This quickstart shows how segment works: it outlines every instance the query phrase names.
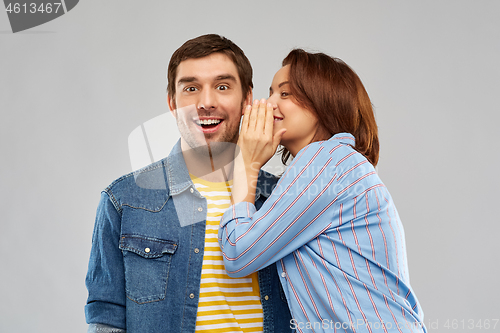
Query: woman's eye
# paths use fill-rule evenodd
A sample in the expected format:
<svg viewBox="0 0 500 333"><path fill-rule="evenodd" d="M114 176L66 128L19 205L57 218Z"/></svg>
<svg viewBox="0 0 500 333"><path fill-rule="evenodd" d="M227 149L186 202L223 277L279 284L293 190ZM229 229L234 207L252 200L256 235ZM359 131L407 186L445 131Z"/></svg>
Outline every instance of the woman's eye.
<svg viewBox="0 0 500 333"><path fill-rule="evenodd" d="M285 91L281 92L280 96L283 97L288 97L289 95L289 93Z"/></svg>

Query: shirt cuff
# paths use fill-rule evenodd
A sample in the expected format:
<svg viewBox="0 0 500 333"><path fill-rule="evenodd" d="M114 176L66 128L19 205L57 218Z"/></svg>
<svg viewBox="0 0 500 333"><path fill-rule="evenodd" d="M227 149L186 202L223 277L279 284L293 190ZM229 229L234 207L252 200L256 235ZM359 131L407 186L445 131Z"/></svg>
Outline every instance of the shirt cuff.
<svg viewBox="0 0 500 333"><path fill-rule="evenodd" d="M249 202L244 201L236 204L232 206L224 213L222 217L220 226L223 227L230 222L234 220L238 224L240 219L246 219L251 218L256 211L257 211L255 205Z"/></svg>
<svg viewBox="0 0 500 333"><path fill-rule="evenodd" d="M110 326L102 324L89 324L88 328L87 333L126 333L126 330L117 328Z"/></svg>

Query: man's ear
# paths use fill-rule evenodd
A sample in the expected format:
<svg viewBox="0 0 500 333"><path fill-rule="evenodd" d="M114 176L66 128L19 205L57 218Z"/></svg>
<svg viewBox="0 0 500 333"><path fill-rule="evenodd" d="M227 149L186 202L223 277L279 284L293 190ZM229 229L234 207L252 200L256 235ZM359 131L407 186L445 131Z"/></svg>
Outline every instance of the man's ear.
<svg viewBox="0 0 500 333"><path fill-rule="evenodd" d="M175 101L168 93L167 95L167 100L170 111L175 118L176 116L176 108Z"/></svg>
<svg viewBox="0 0 500 333"><path fill-rule="evenodd" d="M252 105L253 97L253 91L251 87L250 88L244 103L244 106L248 105Z"/></svg>

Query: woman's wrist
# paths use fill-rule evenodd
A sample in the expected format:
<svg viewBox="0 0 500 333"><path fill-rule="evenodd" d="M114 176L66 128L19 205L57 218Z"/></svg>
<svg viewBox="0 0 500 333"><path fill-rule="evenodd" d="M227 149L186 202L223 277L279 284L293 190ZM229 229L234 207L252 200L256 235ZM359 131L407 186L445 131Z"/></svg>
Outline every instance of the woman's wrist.
<svg viewBox="0 0 500 333"><path fill-rule="evenodd" d="M240 155L236 160L234 166L234 177L232 195L233 193L233 204L244 201L254 203L255 199L255 195L259 171L261 169L254 163L246 163Z"/></svg>

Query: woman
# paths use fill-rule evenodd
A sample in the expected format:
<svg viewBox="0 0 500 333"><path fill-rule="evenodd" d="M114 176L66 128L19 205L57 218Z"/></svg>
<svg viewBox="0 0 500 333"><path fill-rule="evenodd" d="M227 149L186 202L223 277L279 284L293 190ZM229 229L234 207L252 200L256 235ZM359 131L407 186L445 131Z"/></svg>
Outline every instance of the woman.
<svg viewBox="0 0 500 333"><path fill-rule="evenodd" d="M257 101L245 109L239 143L241 153L235 164L235 175L247 175L242 177L235 177L233 189L234 204L223 216L219 231L219 242L223 252L226 269L231 276L245 276L279 260L278 269L293 319L290 326L300 331L371 332L425 332L422 310L410 286L403 229L391 196L375 172L379 149L377 128L370 100L359 78L344 62L321 53L312 54L296 48L284 59L283 66L274 76L268 100ZM279 142L284 147L282 161L293 158L270 197L257 213L253 205L258 171L274 152Z"/></svg>

